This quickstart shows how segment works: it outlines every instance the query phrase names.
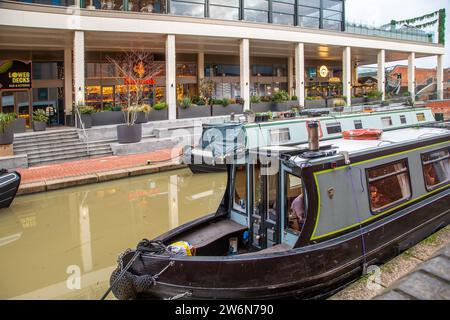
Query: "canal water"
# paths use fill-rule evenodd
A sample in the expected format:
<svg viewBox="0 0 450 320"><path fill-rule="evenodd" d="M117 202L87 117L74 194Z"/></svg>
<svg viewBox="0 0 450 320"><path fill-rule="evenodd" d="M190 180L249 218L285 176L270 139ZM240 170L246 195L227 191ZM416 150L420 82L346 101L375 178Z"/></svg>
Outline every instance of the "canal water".
<svg viewBox="0 0 450 320"><path fill-rule="evenodd" d="M226 183L226 175L222 173L193 175L188 169L174 171L120 180L32 195L17 197L10 208L0 210L0 299L98 299L108 287L110 274L116 265L117 256L126 248L134 248L142 238L152 238L180 225L203 215L215 212L225 191Z"/></svg>

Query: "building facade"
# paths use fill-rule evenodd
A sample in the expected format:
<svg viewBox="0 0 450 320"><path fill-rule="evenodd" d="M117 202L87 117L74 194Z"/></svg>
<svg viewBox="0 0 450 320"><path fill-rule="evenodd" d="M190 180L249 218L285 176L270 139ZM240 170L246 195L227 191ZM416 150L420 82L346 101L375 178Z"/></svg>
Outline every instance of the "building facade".
<svg viewBox="0 0 450 320"><path fill-rule="evenodd" d="M444 46L430 42L430 37L412 39L407 31L397 34L396 38L361 34L354 30L346 30L345 15L345 2L341 0L151 0L144 1L129 0L33 0L27 1L0 1L0 69L6 68L10 62L27 64L30 75L29 83L1 88L1 111L16 112L28 118L36 108L45 108L51 112L51 123L64 124L73 111L74 105L89 104L99 111L119 107L130 90L130 83L112 61L125 52L141 51L151 53L151 65L159 69L150 80L143 84L143 102L153 105L163 100L168 106L167 119L177 118L177 101L186 96L193 97L199 94L201 79L211 79L214 84L212 95L217 98L241 98L244 102L244 109L249 109L252 95L267 97L284 90L303 107L306 99L322 96L345 96L350 104L357 81L357 67L365 65L378 64L378 89L385 94L385 63L408 59L408 90L413 93L416 87L415 58L437 56L437 86L438 98L442 95Z"/></svg>

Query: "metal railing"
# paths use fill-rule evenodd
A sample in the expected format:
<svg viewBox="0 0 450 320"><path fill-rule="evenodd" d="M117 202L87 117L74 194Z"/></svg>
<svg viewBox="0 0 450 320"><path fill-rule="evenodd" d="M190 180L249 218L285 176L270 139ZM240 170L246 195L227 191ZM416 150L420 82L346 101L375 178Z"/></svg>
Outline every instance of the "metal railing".
<svg viewBox="0 0 450 320"><path fill-rule="evenodd" d="M86 146L87 155L89 156L90 154L89 138L88 137L84 124L82 120L81 114L78 108L76 107L74 108L75 112L75 127L78 127L78 121L81 129L85 140Z"/></svg>
<svg viewBox="0 0 450 320"><path fill-rule="evenodd" d="M363 35L383 37L384 38L422 42L433 43L435 38L434 33L429 32L425 32L421 30L407 29L394 29L390 30L373 27L368 26L359 24L351 23L347 22L346 25L345 32Z"/></svg>

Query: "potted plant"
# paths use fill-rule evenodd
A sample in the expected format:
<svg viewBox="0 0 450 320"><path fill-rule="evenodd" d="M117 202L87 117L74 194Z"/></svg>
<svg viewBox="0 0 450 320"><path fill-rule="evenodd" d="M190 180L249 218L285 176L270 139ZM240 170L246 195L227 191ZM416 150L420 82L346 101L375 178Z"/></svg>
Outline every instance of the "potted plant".
<svg viewBox="0 0 450 320"><path fill-rule="evenodd" d="M209 108L205 105L201 104L197 105L193 103L191 98L186 96L181 99L178 103L178 118L183 119L190 118L207 117L211 116L211 112Z"/></svg>
<svg viewBox="0 0 450 320"><path fill-rule="evenodd" d="M26 116L22 115L18 115L15 113L13 113L15 118L12 122L11 125L12 128L14 133L22 133L26 132Z"/></svg>
<svg viewBox="0 0 450 320"><path fill-rule="evenodd" d="M269 120L269 113L267 112L257 112L259 113L255 113L255 122L257 123L261 122L265 122Z"/></svg>
<svg viewBox="0 0 450 320"><path fill-rule="evenodd" d="M274 102L272 106L273 111L286 111L290 110L290 108L298 104L296 100L290 99L288 94L286 91L282 90L277 92L276 92L273 97L273 102Z"/></svg>
<svg viewBox="0 0 450 320"><path fill-rule="evenodd" d="M46 129L47 122L49 118L44 109L38 109L33 112L33 117L32 121L33 131L45 131Z"/></svg>
<svg viewBox="0 0 450 320"><path fill-rule="evenodd" d="M120 124L124 123L124 115L122 111L122 107L120 105L114 106L110 105L112 104L107 104L103 109L102 111L96 112L92 114L92 126L109 125L116 124Z"/></svg>
<svg viewBox="0 0 450 320"><path fill-rule="evenodd" d="M326 100L324 99L320 96L309 96L305 98L305 108L325 108L326 106Z"/></svg>
<svg viewBox="0 0 450 320"><path fill-rule="evenodd" d="M76 108L78 108L78 112L81 118L81 122L80 124L80 120L78 117L77 126L78 128L82 128L81 123L82 123L85 129L93 127L92 126L92 114L94 113L95 109L91 106L84 105L80 105Z"/></svg>
<svg viewBox="0 0 450 320"><path fill-rule="evenodd" d="M168 106L166 102L162 101L153 105L150 109L148 113L148 120L151 121L158 121L167 120L168 118L167 108Z"/></svg>
<svg viewBox="0 0 450 320"><path fill-rule="evenodd" d="M255 112L266 112L270 110L271 108L271 101L270 97L266 96L265 97L261 97L257 95L252 95L250 99L251 107L251 109Z"/></svg>
<svg viewBox="0 0 450 320"><path fill-rule="evenodd" d="M373 91L368 92L366 96L366 102L376 102L381 101L382 93L382 92L377 90L373 90Z"/></svg>
<svg viewBox="0 0 450 320"><path fill-rule="evenodd" d="M343 112L344 108L346 104L346 103L344 99L335 99L333 103L334 104L333 109L334 112Z"/></svg>
<svg viewBox="0 0 450 320"><path fill-rule="evenodd" d="M8 145L13 143L14 138L14 134L13 129L11 125L12 121L14 121L15 117L15 113L0 113L0 145Z"/></svg>

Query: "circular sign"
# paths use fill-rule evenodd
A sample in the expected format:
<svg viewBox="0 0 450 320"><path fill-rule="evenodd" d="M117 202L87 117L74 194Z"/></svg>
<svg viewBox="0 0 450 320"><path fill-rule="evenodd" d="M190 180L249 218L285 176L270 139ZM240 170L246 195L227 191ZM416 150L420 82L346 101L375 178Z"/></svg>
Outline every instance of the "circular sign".
<svg viewBox="0 0 450 320"><path fill-rule="evenodd" d="M329 72L327 67L324 65L322 65L319 70L319 73L321 77L327 77Z"/></svg>

